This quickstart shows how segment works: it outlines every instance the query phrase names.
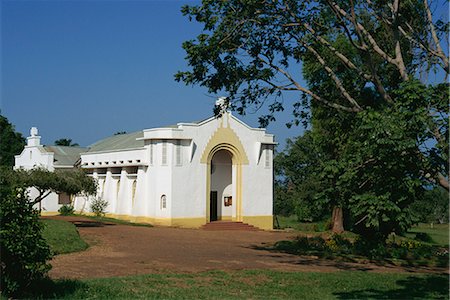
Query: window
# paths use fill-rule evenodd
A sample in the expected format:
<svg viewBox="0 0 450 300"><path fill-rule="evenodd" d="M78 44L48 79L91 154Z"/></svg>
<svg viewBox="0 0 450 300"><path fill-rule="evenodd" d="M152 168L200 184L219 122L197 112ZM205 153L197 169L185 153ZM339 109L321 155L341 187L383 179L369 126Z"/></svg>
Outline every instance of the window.
<svg viewBox="0 0 450 300"><path fill-rule="evenodd" d="M161 209L165 209L167 204L167 201L166 196L164 193L161 197L160 207Z"/></svg>
<svg viewBox="0 0 450 300"><path fill-rule="evenodd" d="M58 204L66 205L70 205L71 203L70 195L66 193L62 193L58 194Z"/></svg>
<svg viewBox="0 0 450 300"><path fill-rule="evenodd" d="M153 143L150 143L150 164L153 164L153 151L154 151L153 147Z"/></svg>
<svg viewBox="0 0 450 300"><path fill-rule="evenodd" d="M119 198L120 186L121 181L120 178L117 182L116 189L116 194L117 192L116 196L117 200Z"/></svg>
<svg viewBox="0 0 450 300"><path fill-rule="evenodd" d="M182 149L181 140L177 140L176 147L176 163L178 166L182 165Z"/></svg>
<svg viewBox="0 0 450 300"><path fill-rule="evenodd" d="M137 182L135 179L132 184L132 204L134 207L136 192L136 186Z"/></svg>
<svg viewBox="0 0 450 300"><path fill-rule="evenodd" d="M270 167L270 150L269 146L266 146L265 149L265 167L268 168Z"/></svg>
<svg viewBox="0 0 450 300"><path fill-rule="evenodd" d="M162 144L162 165L166 165L167 163L167 141L163 141Z"/></svg>

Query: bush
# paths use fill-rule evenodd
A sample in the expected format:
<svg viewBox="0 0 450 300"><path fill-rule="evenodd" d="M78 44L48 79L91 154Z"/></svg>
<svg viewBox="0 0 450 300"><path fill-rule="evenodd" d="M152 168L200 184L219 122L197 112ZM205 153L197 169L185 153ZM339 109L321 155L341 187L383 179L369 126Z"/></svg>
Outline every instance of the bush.
<svg viewBox="0 0 450 300"><path fill-rule="evenodd" d="M61 215L66 216L73 215L74 213L74 207L71 205L67 205L65 204L59 208L58 211L60 214Z"/></svg>
<svg viewBox="0 0 450 300"><path fill-rule="evenodd" d="M98 197L93 200L90 207L91 207L91 211L97 216L100 217L105 215L106 209L108 205L108 203L106 200L102 200L104 199Z"/></svg>
<svg viewBox="0 0 450 300"><path fill-rule="evenodd" d="M16 297L24 293L34 282L45 277L46 273L50 270L51 266L47 262L51 257L50 249L42 235L43 226L39 219L39 214L37 210L33 209L24 188L20 189L7 185L6 180L0 180L1 187L0 192L0 238L1 260L1 286L2 294L11 297Z"/></svg>
<svg viewBox="0 0 450 300"><path fill-rule="evenodd" d="M415 240L423 242L432 243L433 241L433 240L429 234L424 232L418 232L417 234L416 232Z"/></svg>

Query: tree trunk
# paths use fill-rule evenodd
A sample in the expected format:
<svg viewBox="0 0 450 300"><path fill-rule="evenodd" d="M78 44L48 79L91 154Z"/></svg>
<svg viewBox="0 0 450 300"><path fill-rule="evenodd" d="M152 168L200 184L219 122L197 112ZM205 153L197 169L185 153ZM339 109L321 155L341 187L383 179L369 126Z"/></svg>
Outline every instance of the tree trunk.
<svg viewBox="0 0 450 300"><path fill-rule="evenodd" d="M332 219L332 232L335 233L339 234L343 232L344 232L343 217L343 211L342 207L335 206L334 208L333 206Z"/></svg>

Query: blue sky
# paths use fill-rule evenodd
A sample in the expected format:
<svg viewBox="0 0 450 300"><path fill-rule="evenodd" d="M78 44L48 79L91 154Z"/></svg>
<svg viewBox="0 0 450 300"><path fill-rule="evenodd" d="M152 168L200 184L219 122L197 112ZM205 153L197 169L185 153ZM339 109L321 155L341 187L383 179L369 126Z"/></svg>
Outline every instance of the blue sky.
<svg viewBox="0 0 450 300"><path fill-rule="evenodd" d="M182 122L200 120L211 116L215 97L202 88L188 86L174 81L173 76L177 71L188 69L181 46L183 41L193 38L201 32L201 27L181 15L180 9L183 4L196 4L191 1L23 1L1 0L1 6L1 112L26 137L31 126L37 126L45 144L51 144L58 138L69 138L84 146L120 131L128 132ZM282 147L286 138L299 135L302 131L302 127L286 128L285 123L290 120L290 110L286 109L276 123L269 125L268 132L275 134ZM258 112L240 118L252 126L257 127Z"/></svg>

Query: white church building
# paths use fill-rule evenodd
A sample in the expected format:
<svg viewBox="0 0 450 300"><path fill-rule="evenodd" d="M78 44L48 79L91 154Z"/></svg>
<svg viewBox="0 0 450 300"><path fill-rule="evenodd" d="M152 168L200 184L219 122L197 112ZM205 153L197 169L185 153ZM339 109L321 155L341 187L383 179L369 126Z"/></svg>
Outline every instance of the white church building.
<svg viewBox="0 0 450 300"><path fill-rule="evenodd" d="M251 128L224 109L222 115L194 123L179 123L173 126L148 129L132 133L115 135L100 141L86 148L41 145L39 136L36 128L32 128L25 147L21 154L15 157L15 168L30 168L41 166L51 170L62 168L83 168L98 181L98 190L97 195L108 202L107 216L131 221L178 227L197 228L207 223L220 220L239 221L267 230L273 228L273 161L274 137L263 129ZM58 214L58 209L69 202L68 196L52 194L41 202L41 215ZM71 200L77 212L89 214L91 197L76 196Z"/></svg>

